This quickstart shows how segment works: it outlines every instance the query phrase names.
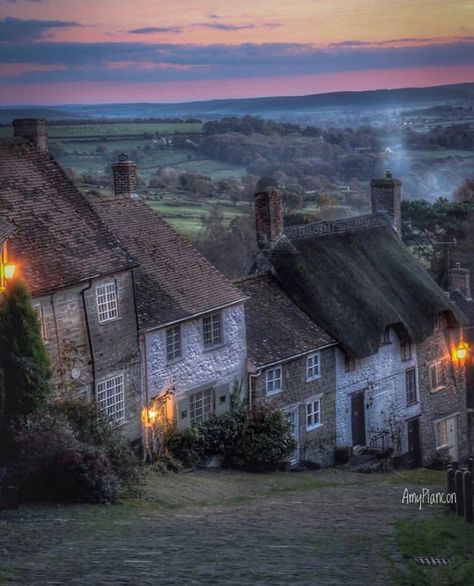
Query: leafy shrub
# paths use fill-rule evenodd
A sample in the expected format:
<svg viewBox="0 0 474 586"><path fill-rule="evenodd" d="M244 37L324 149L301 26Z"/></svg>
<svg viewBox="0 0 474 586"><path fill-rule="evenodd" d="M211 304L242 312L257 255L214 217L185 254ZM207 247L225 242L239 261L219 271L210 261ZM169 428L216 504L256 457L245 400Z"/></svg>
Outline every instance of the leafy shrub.
<svg viewBox="0 0 474 586"><path fill-rule="evenodd" d="M183 470L183 465L181 461L177 459L170 455L163 455L158 457L152 465L152 470L156 472L161 474L178 473Z"/></svg>
<svg viewBox="0 0 474 586"><path fill-rule="evenodd" d="M138 461L130 448L116 427L112 426L92 402L67 400L51 406L48 412L29 417L22 423L16 435L16 440L20 453L20 462L18 466L18 479L26 498L36 500L49 500L61 502L116 502L120 497L138 494L142 477Z"/></svg>
<svg viewBox="0 0 474 586"><path fill-rule="evenodd" d="M335 460L336 464L344 464L348 463L351 459L352 455L352 450L350 446L339 446L335 448Z"/></svg>
<svg viewBox="0 0 474 586"><path fill-rule="evenodd" d="M280 411L265 405L257 405L250 407L238 405L220 417L214 416L202 423L182 432L175 431L167 447L174 456L180 459L187 458L198 464L212 455L219 455L222 459L222 465L225 467L259 471L273 470L289 458L297 444L291 435L289 425Z"/></svg>
<svg viewBox="0 0 474 586"><path fill-rule="evenodd" d="M201 440L198 426L190 427L180 432L175 425L171 425L165 432L163 440L165 448L174 458L182 463L184 467L189 467L201 464L204 457L202 447L202 440Z"/></svg>

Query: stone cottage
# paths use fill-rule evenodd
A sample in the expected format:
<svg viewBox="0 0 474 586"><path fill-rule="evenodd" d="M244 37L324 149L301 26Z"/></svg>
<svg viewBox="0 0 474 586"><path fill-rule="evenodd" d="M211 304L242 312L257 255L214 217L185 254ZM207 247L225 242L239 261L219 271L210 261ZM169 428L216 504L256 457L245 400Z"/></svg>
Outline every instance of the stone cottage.
<svg viewBox="0 0 474 586"><path fill-rule="evenodd" d="M261 402L270 404L281 409L290 423L293 436L298 444L292 458L293 464L303 461L310 461L326 467L333 464L336 444L336 416L335 341L318 326L292 302L271 274L262 274L235 282L239 289L248 298L246 306L247 343L249 382L248 403Z"/></svg>
<svg viewBox="0 0 474 586"><path fill-rule="evenodd" d="M231 395L234 390L243 397L246 392L246 358L244 294L237 289L180 235L148 206L136 192L137 178L136 165L124 154L113 166L114 194L108 197L95 198L93 208L139 266L134 273L141 349L143 358L145 419L153 418L160 403L167 418L174 418L180 428L203 421L213 413L220 414L229 409Z"/></svg>
<svg viewBox="0 0 474 586"><path fill-rule="evenodd" d="M455 349L459 343L464 316L415 259L401 241L400 183L388 173L386 177L372 182L372 213L343 220L294 226L284 230L281 193L275 192L256 193L255 200L258 252L255 267L256 272L270 272L291 301L338 344L335 354L336 384L336 443L341 446L370 445L392 445L399 459L411 466L425 464L448 452L452 460L464 457L467 452L467 427L466 398L463 363L455 358Z"/></svg>
<svg viewBox="0 0 474 586"><path fill-rule="evenodd" d="M140 438L141 370L133 281L133 271L137 264L119 243L49 154L45 120L14 120L14 138L0 140L0 217L16 229L8 241L9 258L17 265L19 275L29 288L41 327L43 338L51 359L55 392L69 395L95 397L99 406L113 419L121 424L126 435L132 440Z"/></svg>

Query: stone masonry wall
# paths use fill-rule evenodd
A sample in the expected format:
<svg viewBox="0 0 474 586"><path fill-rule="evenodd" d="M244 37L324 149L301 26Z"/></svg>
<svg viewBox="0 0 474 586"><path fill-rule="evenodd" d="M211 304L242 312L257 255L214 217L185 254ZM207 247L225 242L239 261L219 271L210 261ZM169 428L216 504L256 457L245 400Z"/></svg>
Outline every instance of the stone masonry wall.
<svg viewBox="0 0 474 586"><path fill-rule="evenodd" d="M261 374L255 380L252 396L252 402L262 401L284 410L293 409L298 409L299 431L299 459L311 461L326 467L334 464L334 455L336 435L335 388L335 351L333 347L320 351L321 376L315 380L307 382L306 373L307 355L282 363L282 391L273 395L266 395L266 373L269 369L263 369ZM306 430L306 404L308 400L321 394L321 426L312 430Z"/></svg>

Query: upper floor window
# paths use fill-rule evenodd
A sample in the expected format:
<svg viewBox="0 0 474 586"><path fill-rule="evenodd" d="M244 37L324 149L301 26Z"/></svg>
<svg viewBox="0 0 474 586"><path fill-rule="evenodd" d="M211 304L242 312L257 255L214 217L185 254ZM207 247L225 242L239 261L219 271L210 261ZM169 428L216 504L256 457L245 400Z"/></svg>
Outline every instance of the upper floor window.
<svg viewBox="0 0 474 586"><path fill-rule="evenodd" d="M411 344L408 340L407 342L401 342L400 347L401 361L407 361L411 360L412 356L412 349Z"/></svg>
<svg viewBox="0 0 474 586"><path fill-rule="evenodd" d="M443 328L444 324L443 315L441 314L437 314L434 320L434 330L439 330Z"/></svg>
<svg viewBox="0 0 474 586"><path fill-rule="evenodd" d="M122 373L121 375L115 376L98 383L96 396L98 405L100 409L104 410L107 415L114 421L121 421L125 419L124 396L124 377Z"/></svg>
<svg viewBox="0 0 474 586"><path fill-rule="evenodd" d="M118 311L117 287L115 282L110 282L96 287L96 294L99 322L101 323L115 319L119 316Z"/></svg>
<svg viewBox="0 0 474 586"><path fill-rule="evenodd" d="M306 367L306 380L311 381L316 379L320 377L320 354L318 353L307 356Z"/></svg>
<svg viewBox="0 0 474 586"><path fill-rule="evenodd" d="M41 338L42 336L43 341L47 341L47 336L46 332L44 314L43 310L43 306L41 302L37 302L39 303L34 303L33 307L37 315L38 321L40 328Z"/></svg>
<svg viewBox="0 0 474 586"><path fill-rule="evenodd" d="M416 372L414 367L410 369L406 370L405 374L406 384L406 399L407 405L412 404L417 402L417 395L416 376Z"/></svg>
<svg viewBox="0 0 474 586"><path fill-rule="evenodd" d="M321 397L317 397L307 402L306 407L306 427L308 430L313 429L321 425Z"/></svg>
<svg viewBox="0 0 474 586"><path fill-rule="evenodd" d="M383 331L381 338L381 343L382 345L389 344L390 342L390 327L388 326L387 325Z"/></svg>
<svg viewBox="0 0 474 586"><path fill-rule="evenodd" d="M194 393L189 396L189 400L190 420L191 424L199 423L207 420L214 411L214 393L212 388L199 391Z"/></svg>
<svg viewBox="0 0 474 586"><path fill-rule="evenodd" d="M430 365L429 368L430 385L431 393L441 389L445 387L446 383L445 370L445 360L438 360Z"/></svg>
<svg viewBox="0 0 474 586"><path fill-rule="evenodd" d="M166 329L166 353L167 361L170 362L179 359L182 355L181 332L181 327L178 325Z"/></svg>
<svg viewBox="0 0 474 586"><path fill-rule="evenodd" d="M223 342L222 313L216 313L203 318L203 332L204 348L210 348L222 344Z"/></svg>
<svg viewBox="0 0 474 586"><path fill-rule="evenodd" d="M345 372L351 372L355 371L356 367L356 363L354 358L347 356L345 358Z"/></svg>
<svg viewBox="0 0 474 586"><path fill-rule="evenodd" d="M273 394L282 391L282 367L277 367L272 369L271 369L266 372L266 394Z"/></svg>

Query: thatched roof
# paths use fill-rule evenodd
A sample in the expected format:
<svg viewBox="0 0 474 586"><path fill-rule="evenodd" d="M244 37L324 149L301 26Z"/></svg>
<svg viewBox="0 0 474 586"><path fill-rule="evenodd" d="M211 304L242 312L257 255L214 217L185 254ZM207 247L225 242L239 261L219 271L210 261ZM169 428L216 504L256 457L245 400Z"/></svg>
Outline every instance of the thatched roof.
<svg viewBox="0 0 474 586"><path fill-rule="evenodd" d="M449 321L454 325L466 322L464 316L404 246L388 223L375 221L376 217L365 225L344 229L339 226L335 232L320 230L317 224L303 232L289 228L271 252L270 260L274 274L290 298L312 319L335 339L349 355L359 358L365 357L377 352L384 327L394 325L399 333L414 342L422 341L432 333L435 315L445 313Z"/></svg>
<svg viewBox="0 0 474 586"><path fill-rule="evenodd" d="M15 227L4 219L0 217L0 243L1 243L5 240L12 234L15 232Z"/></svg>

